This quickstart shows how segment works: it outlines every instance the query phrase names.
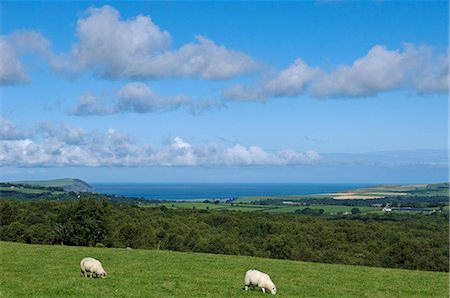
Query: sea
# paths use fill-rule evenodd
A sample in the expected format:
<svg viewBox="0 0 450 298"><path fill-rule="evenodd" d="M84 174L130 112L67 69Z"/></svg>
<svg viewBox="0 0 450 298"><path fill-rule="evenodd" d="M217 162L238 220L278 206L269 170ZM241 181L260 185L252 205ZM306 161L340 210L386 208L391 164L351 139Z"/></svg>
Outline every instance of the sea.
<svg viewBox="0 0 450 298"><path fill-rule="evenodd" d="M228 199L249 196L280 196L291 195L312 194L329 193L369 186L372 184L320 183L90 183L96 192L119 196L133 197L149 199L166 200L185 200L208 199Z"/></svg>

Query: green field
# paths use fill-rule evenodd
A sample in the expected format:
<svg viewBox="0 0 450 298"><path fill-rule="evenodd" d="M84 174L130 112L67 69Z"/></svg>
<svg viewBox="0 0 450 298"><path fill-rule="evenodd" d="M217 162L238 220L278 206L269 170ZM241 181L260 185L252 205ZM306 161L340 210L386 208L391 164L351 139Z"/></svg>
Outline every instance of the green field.
<svg viewBox="0 0 450 298"><path fill-rule="evenodd" d="M300 262L249 257L163 251L153 250L134 250L103 248L32 245L4 242L0 242L1 272L0 297L242 297L271 297L258 291L243 291L243 277L247 269L256 268L270 274L278 289L277 296L286 297L448 297L448 273L390 269ZM80 277L79 261L86 255L100 259L109 275L107 279L94 279Z"/></svg>
<svg viewBox="0 0 450 298"><path fill-rule="evenodd" d="M0 191L9 191L20 192L28 194L38 194L49 193L54 196L64 194L64 192L60 191L49 191L45 189L38 189L22 187L17 187L13 188L9 187L0 187Z"/></svg>
<svg viewBox="0 0 450 298"><path fill-rule="evenodd" d="M308 205L310 206L302 205L292 205L288 204L284 205L262 205L243 203L235 204L237 203L213 203L193 202L189 202L171 202L145 205L146 207L165 206L169 208L181 208L217 211L229 211L252 212L282 213L293 213L297 210L306 208L317 209L323 209L325 214L332 214L350 212L354 206L336 205ZM363 207L356 207L362 212L376 212L381 211L381 208L367 207L361 206Z"/></svg>
<svg viewBox="0 0 450 298"><path fill-rule="evenodd" d="M43 180L23 181L15 181L9 183L20 185L40 186L43 187L56 187L64 189L64 191L86 192L90 192L95 191L90 185L83 181L78 179L68 178L64 179Z"/></svg>
<svg viewBox="0 0 450 298"><path fill-rule="evenodd" d="M323 209L325 214L331 214L350 212L355 206L333 205L312 205L308 206L282 206L278 208L267 210L267 212L272 213L294 213L296 209L297 210L300 209L301 210L308 207L308 208L315 209ZM363 207L355 207L357 208L362 212L370 212L381 211L381 208L370 207L366 207L362 206Z"/></svg>

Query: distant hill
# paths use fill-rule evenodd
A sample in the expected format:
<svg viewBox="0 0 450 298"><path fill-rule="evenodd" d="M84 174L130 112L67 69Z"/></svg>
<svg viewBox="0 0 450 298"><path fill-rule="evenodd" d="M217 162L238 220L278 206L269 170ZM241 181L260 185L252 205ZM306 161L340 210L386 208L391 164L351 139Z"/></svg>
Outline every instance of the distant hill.
<svg viewBox="0 0 450 298"><path fill-rule="evenodd" d="M70 191L77 192L95 192L94 188L87 183L81 180L77 179L69 178L64 179L44 180L22 181L15 181L10 183L16 184L29 185L34 186L53 187L57 187L61 188L65 191L70 192Z"/></svg>

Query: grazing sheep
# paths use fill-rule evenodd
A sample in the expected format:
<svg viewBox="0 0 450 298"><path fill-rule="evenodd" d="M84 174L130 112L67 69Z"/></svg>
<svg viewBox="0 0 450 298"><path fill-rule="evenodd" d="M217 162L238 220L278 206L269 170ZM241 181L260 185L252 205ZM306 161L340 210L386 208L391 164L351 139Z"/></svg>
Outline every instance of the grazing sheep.
<svg viewBox="0 0 450 298"><path fill-rule="evenodd" d="M260 288L261 288L262 292L265 293L265 289L270 290L273 295L277 294L276 293L276 287L269 276L265 273L261 272L257 270L248 270L245 275L245 290L249 290L248 289L250 285L254 287L256 286Z"/></svg>
<svg viewBox="0 0 450 298"><path fill-rule="evenodd" d="M103 268L101 262L93 258L89 257L87 257L82 259L80 263L81 273L82 276L86 277L90 274L91 279L95 273L95 277L99 277L106 278L107 274Z"/></svg>

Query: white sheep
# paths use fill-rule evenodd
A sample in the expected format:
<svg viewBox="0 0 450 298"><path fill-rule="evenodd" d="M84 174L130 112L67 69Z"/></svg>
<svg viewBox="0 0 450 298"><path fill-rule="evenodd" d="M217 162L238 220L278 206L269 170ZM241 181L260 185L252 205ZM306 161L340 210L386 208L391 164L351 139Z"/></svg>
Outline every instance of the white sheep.
<svg viewBox="0 0 450 298"><path fill-rule="evenodd" d="M277 294L276 293L276 287L274 283L272 281L268 274L261 272L257 270L248 270L245 275L245 290L249 290L248 289L250 285L254 287L256 286L260 288L261 288L262 292L265 293L265 289L270 290L273 295Z"/></svg>
<svg viewBox="0 0 450 298"><path fill-rule="evenodd" d="M87 257L82 259L80 263L81 273L84 277L88 277L89 273L91 278L93 277L93 274L95 274L95 277L101 276L100 277L104 278L108 275L107 274L103 268L101 262L95 259L90 257Z"/></svg>

